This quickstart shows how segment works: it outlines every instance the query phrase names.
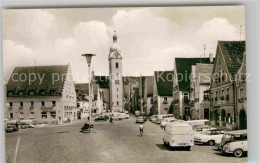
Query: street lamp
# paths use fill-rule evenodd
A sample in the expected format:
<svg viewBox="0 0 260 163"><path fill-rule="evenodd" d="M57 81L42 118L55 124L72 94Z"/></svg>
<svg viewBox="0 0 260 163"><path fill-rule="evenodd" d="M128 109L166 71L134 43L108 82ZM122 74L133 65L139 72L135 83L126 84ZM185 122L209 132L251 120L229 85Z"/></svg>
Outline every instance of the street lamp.
<svg viewBox="0 0 260 163"><path fill-rule="evenodd" d="M89 74L88 72L89 76L89 80L90 78L89 85L89 125L91 125L91 120L92 112L91 108L92 110L92 98L90 92L91 94L91 86L90 86L92 81L91 78L91 69L90 71L91 61L92 57L96 55L94 54L82 54L82 56L86 57L87 62L88 66Z"/></svg>

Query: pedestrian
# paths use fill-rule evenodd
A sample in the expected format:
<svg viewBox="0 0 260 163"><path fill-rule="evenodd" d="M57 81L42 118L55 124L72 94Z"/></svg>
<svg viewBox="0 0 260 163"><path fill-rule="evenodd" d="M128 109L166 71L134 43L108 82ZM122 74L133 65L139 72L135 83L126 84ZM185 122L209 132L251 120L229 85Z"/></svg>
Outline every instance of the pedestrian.
<svg viewBox="0 0 260 163"><path fill-rule="evenodd" d="M139 127L141 137L143 135L144 127L142 122Z"/></svg>

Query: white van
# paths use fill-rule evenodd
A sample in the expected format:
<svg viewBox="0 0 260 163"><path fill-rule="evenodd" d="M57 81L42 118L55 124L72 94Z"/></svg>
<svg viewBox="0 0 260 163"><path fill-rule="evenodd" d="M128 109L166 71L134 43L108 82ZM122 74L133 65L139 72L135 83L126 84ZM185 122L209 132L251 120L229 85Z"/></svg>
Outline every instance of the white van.
<svg viewBox="0 0 260 163"><path fill-rule="evenodd" d="M174 117L173 114L165 114L163 115L158 115L156 118L155 122L156 124L160 124L163 120L167 118L171 118Z"/></svg>
<svg viewBox="0 0 260 163"><path fill-rule="evenodd" d="M175 122L173 123L167 123L164 129L165 130L164 132L163 139L164 145L172 147L185 147L189 151L194 144L194 138L193 133L192 126L188 124L180 122Z"/></svg>

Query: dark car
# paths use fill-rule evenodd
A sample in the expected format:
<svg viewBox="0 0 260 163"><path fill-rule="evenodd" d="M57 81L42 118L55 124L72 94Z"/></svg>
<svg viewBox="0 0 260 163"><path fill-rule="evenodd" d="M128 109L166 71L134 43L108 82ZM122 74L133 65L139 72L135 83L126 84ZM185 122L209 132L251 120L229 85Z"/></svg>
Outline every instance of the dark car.
<svg viewBox="0 0 260 163"><path fill-rule="evenodd" d="M12 125L8 124L6 128L6 132L14 132L20 130L14 125Z"/></svg>
<svg viewBox="0 0 260 163"><path fill-rule="evenodd" d="M102 121L106 121L108 119L104 116L100 116L94 119L95 122Z"/></svg>

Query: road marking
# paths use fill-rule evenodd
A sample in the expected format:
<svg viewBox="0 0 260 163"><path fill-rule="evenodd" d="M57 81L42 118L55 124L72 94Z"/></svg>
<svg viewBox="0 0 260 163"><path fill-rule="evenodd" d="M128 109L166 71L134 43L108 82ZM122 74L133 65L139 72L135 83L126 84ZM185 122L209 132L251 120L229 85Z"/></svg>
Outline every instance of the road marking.
<svg viewBox="0 0 260 163"><path fill-rule="evenodd" d="M13 163L16 163L16 159L18 151L19 144L20 140L20 136L19 135L17 142L15 153L15 154L14 158Z"/></svg>

